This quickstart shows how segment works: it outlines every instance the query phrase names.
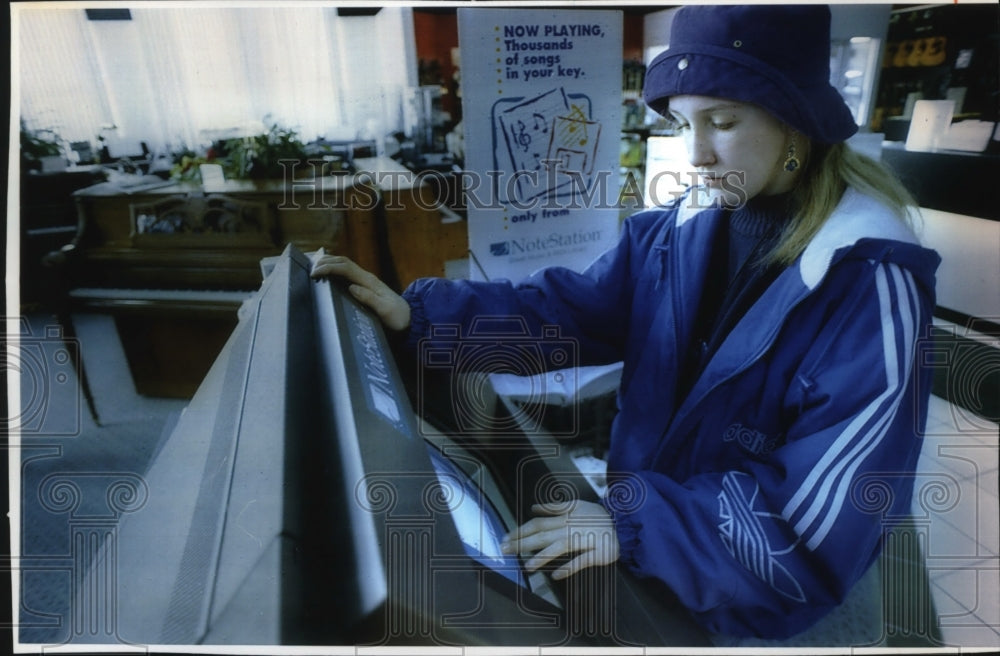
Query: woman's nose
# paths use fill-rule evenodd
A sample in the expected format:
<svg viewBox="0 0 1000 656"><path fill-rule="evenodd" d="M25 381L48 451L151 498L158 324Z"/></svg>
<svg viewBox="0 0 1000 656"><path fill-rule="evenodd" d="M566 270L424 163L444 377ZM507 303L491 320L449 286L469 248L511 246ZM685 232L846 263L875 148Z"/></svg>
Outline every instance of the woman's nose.
<svg viewBox="0 0 1000 656"><path fill-rule="evenodd" d="M710 140L706 139L704 134L695 129L691 129L686 136L686 146L690 163L693 167L702 168L714 164L716 160Z"/></svg>

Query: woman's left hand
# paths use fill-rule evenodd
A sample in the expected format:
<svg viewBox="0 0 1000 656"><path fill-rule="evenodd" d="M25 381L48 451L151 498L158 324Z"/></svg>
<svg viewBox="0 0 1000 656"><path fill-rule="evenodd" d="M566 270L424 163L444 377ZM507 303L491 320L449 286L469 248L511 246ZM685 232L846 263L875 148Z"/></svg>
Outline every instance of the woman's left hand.
<svg viewBox="0 0 1000 656"><path fill-rule="evenodd" d="M593 502L575 501L567 513L565 504L545 504L532 506L532 512L538 515L513 531L504 538L501 548L505 553L534 554L524 565L527 570L534 571L561 556L571 554L576 555L552 573L553 579L563 579L587 567L605 565L615 562L619 556L619 544L613 520L604 507Z"/></svg>

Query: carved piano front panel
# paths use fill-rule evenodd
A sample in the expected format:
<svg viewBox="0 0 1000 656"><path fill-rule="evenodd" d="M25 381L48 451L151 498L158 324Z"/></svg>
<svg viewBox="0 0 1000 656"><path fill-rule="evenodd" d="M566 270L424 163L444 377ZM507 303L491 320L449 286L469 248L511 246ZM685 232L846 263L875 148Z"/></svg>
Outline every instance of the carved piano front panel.
<svg viewBox="0 0 1000 656"><path fill-rule="evenodd" d="M132 243L136 247L181 248L205 249L210 248L266 248L275 246L275 223L272 211L266 203L239 199L220 194L174 196L150 202L135 203L130 206Z"/></svg>

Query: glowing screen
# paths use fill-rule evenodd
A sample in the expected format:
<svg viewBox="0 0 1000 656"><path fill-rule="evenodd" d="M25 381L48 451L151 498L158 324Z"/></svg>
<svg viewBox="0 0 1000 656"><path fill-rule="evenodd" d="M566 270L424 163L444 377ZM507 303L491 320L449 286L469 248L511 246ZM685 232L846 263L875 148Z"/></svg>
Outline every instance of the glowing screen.
<svg viewBox="0 0 1000 656"><path fill-rule="evenodd" d="M507 531L496 510L480 488L460 469L437 449L429 447L432 462L447 499L450 512L467 554L477 561L522 586L527 587L518 558L514 555L501 553L500 544Z"/></svg>

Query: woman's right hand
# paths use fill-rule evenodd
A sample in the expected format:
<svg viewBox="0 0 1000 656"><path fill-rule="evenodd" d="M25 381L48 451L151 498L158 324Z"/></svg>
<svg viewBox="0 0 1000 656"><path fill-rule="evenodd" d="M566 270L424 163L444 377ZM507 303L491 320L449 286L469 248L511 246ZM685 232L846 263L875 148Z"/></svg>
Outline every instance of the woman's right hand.
<svg viewBox="0 0 1000 656"><path fill-rule="evenodd" d="M403 331L410 327L410 309L409 304L376 276L358 265L345 256L322 255L314 261L311 276L315 278L333 276L343 278L349 282L348 290L360 302L374 311L386 328L396 331Z"/></svg>

